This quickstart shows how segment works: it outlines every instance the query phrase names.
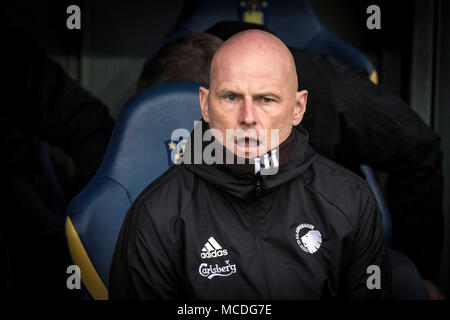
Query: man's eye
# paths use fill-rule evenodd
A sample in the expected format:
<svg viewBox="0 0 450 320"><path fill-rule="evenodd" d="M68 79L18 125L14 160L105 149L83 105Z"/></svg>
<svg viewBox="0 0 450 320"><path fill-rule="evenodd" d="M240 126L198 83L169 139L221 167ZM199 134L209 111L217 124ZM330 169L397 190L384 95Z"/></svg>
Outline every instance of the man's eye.
<svg viewBox="0 0 450 320"><path fill-rule="evenodd" d="M264 97L262 98L264 103L269 103L275 100L268 98Z"/></svg>
<svg viewBox="0 0 450 320"><path fill-rule="evenodd" d="M229 101L236 101L237 99L236 95L229 95L225 97L227 98L226 99Z"/></svg>

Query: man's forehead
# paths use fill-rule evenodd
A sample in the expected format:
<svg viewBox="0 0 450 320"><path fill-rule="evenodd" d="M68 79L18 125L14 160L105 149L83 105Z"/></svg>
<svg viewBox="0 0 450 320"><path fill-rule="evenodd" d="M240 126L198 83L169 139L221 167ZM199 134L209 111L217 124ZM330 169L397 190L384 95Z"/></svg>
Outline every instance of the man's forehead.
<svg viewBox="0 0 450 320"><path fill-rule="evenodd" d="M245 91L249 90L256 91L271 89L270 90L284 91L282 87L286 87L287 79L287 75L289 71L287 64L265 59L253 59L249 55L248 57L228 61L228 63L220 64L215 68L211 72L210 86L220 90L226 88L230 90Z"/></svg>
<svg viewBox="0 0 450 320"><path fill-rule="evenodd" d="M279 95L283 93L285 88L284 82L281 78L270 76L258 76L250 74L249 73L247 77L244 73L239 73L234 76L230 76L218 77L211 85L212 89L213 89L218 93L232 92L237 93L241 93L248 92L251 94L258 94L271 92L275 94Z"/></svg>

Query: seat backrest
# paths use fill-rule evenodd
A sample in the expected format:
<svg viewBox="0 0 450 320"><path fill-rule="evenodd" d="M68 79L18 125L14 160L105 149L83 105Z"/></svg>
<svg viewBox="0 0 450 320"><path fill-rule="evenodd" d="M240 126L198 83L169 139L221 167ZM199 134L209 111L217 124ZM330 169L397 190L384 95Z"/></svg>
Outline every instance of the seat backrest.
<svg viewBox="0 0 450 320"><path fill-rule="evenodd" d="M205 0L197 0L182 15L173 29L166 38L164 43L170 42L183 35L194 32L202 32L221 21L238 21L253 22L245 19L246 16L255 16L247 13L258 12L264 18L260 21L273 31L286 45L332 56L343 63L359 66L365 69L371 77L376 77L375 68L369 59L362 52L338 38L323 24L313 7L310 0L275 0L271 1L267 0L217 0L213 1Z"/></svg>
<svg viewBox="0 0 450 320"><path fill-rule="evenodd" d="M66 229L70 251L75 264L81 267L83 283L94 299L106 299L110 264L120 229L126 213L134 200L148 184L169 168L168 149L165 142L171 139L171 134L175 129L182 128L191 131L195 121L201 119L198 94L199 83L171 83L152 86L137 94L125 105L120 114L105 156L100 168L88 185L69 205Z"/></svg>

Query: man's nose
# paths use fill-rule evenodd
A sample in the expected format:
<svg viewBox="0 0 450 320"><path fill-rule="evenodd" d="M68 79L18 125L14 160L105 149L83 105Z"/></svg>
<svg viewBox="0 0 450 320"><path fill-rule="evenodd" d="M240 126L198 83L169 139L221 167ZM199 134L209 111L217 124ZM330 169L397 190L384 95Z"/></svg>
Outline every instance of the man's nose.
<svg viewBox="0 0 450 320"><path fill-rule="evenodd" d="M251 127L255 125L256 125L256 121L255 106L252 100L250 99L245 99L241 107L240 124L243 126Z"/></svg>

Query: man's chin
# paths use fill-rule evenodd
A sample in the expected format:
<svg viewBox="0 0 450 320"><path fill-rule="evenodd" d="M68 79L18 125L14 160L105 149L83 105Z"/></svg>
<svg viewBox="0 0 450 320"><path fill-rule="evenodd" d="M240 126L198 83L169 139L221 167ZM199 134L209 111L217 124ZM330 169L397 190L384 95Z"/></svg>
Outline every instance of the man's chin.
<svg viewBox="0 0 450 320"><path fill-rule="evenodd" d="M265 147L261 145L254 147L242 147L235 145L235 149L234 154L238 156L239 157L251 159L251 158L255 158L259 157L267 152L266 148Z"/></svg>

